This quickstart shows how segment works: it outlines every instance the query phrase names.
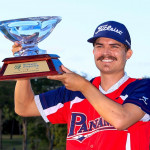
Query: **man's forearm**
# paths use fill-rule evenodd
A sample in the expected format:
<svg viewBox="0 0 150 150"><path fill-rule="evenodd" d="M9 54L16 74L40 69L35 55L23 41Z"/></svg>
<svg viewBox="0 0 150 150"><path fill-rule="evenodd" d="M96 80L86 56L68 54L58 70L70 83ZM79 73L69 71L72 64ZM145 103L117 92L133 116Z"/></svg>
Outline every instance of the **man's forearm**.
<svg viewBox="0 0 150 150"><path fill-rule="evenodd" d="M34 94L32 90L30 80L26 79L22 80L18 80L16 83L15 92L15 112L20 115L25 115L28 108L33 102L34 98Z"/></svg>

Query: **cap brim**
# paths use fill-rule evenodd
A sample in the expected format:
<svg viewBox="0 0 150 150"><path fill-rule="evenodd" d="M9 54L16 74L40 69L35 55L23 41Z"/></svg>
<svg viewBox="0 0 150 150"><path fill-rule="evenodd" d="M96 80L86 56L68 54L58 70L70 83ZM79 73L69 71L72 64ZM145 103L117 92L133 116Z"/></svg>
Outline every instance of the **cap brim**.
<svg viewBox="0 0 150 150"><path fill-rule="evenodd" d="M129 45L119 38L115 36L109 35L98 35L100 36L95 36L88 39L87 41L90 43L95 43L96 40L101 37L110 38L122 43L123 44L127 45L128 48L131 48L130 45Z"/></svg>
<svg viewBox="0 0 150 150"><path fill-rule="evenodd" d="M89 38L87 41L90 43L94 43L95 42L97 38L100 38L98 37L91 37L93 38Z"/></svg>
<svg viewBox="0 0 150 150"><path fill-rule="evenodd" d="M90 38L87 40L89 43L94 43L97 39L101 37L110 38L118 41L122 43L123 42L119 40L121 39L118 39L118 37L113 35L112 37L112 34L110 34L106 33L108 34L104 33L105 34L102 33L98 35Z"/></svg>

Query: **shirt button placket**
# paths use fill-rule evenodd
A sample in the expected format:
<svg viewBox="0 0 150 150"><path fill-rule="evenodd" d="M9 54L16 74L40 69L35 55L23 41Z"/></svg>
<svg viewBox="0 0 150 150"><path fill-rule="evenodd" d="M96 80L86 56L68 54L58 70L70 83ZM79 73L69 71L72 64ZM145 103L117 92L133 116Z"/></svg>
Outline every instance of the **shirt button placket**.
<svg viewBox="0 0 150 150"><path fill-rule="evenodd" d="M90 145L90 147L92 150L94 146L92 145Z"/></svg>

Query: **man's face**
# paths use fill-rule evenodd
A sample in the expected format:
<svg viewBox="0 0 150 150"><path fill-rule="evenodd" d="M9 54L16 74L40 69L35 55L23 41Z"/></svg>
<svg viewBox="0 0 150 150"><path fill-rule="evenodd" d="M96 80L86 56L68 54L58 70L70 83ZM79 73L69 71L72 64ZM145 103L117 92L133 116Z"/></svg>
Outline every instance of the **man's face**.
<svg viewBox="0 0 150 150"><path fill-rule="evenodd" d="M115 40L108 38L101 37L96 40L94 44L94 48L93 52L95 60L95 63L97 67L101 72L102 73L107 73L107 74L120 72L122 73L124 72L124 68L126 63L126 60L130 58L132 54L132 51L129 49L127 52L125 45Z"/></svg>

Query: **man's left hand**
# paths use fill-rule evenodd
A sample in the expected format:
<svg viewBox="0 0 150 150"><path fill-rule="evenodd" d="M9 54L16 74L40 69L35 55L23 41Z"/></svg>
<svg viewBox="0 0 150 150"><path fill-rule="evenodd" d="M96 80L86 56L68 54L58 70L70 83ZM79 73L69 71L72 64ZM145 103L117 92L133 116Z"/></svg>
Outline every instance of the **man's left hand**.
<svg viewBox="0 0 150 150"><path fill-rule="evenodd" d="M71 71L62 65L61 68L64 73L60 75L54 75L46 77L49 79L56 80L57 80L61 81L65 86L67 89L74 91L82 91L86 82L90 82L88 81L79 75Z"/></svg>

